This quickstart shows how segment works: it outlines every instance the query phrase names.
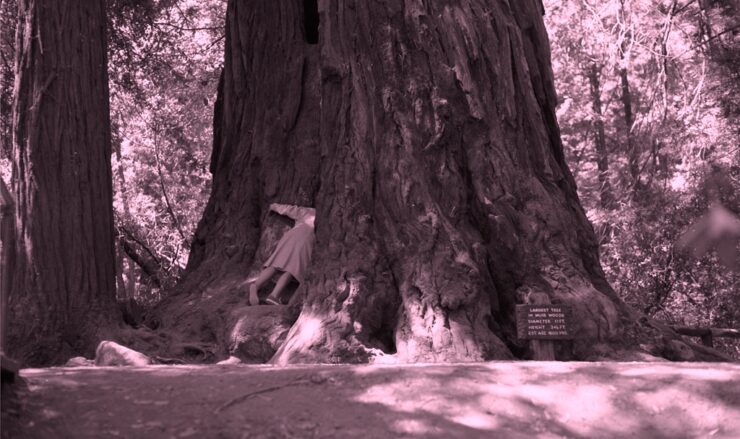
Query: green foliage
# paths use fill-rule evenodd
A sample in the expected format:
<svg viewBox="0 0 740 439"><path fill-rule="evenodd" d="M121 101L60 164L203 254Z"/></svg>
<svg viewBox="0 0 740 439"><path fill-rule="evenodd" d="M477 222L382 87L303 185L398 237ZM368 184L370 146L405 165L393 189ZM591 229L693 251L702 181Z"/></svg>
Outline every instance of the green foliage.
<svg viewBox="0 0 740 439"><path fill-rule="evenodd" d="M116 0L110 2L109 63L114 154L113 163L115 197L114 206L122 239L128 240L128 251L151 256L160 267L158 282L153 282L131 258L123 258L120 269L124 271L135 270L134 276L119 276L120 296L146 302L157 301L159 287L171 286L182 271L187 260L191 236L206 202L210 183L208 168L212 138L212 111L222 60L224 1L199 2L192 0Z"/></svg>
<svg viewBox="0 0 740 439"><path fill-rule="evenodd" d="M740 45L737 41L738 20L731 2L675 1L642 2L627 0L546 0L546 21L552 41L553 66L561 103L557 111L566 152L577 181L581 200L600 238L602 266L612 287L632 306L671 324L740 328L740 302L737 274L719 264L714 253L697 260L675 250L674 241L705 213L709 202L705 183L713 168L728 176L724 185L726 193L738 193L740 164L738 117ZM601 194L605 186L598 178L596 141L597 121L603 121L606 147L602 158L608 162L607 180L614 199L613 205L603 205ZM598 72L602 113L594 111L594 96L590 93L589 73ZM628 83L633 122L630 128L626 116L624 79ZM726 196L720 200L730 209L740 213L738 201ZM739 343L720 342L729 353L740 355ZM630 159L637 157L637 179L633 178Z"/></svg>
<svg viewBox="0 0 740 439"><path fill-rule="evenodd" d="M10 179L12 140L12 109L13 97L15 42L15 36L17 8L16 0L0 0L0 177L7 183Z"/></svg>
<svg viewBox="0 0 740 439"><path fill-rule="evenodd" d="M127 241L127 250L159 267L156 283L120 246L118 271L119 297L151 302L159 299L159 289L173 284L187 260L190 238L206 202L210 180L208 166L212 137L211 116L223 55L225 1L167 0L108 0L108 62L113 148L114 206L120 242ZM11 177L12 113L17 0L0 0L0 160L0 176L8 183Z"/></svg>

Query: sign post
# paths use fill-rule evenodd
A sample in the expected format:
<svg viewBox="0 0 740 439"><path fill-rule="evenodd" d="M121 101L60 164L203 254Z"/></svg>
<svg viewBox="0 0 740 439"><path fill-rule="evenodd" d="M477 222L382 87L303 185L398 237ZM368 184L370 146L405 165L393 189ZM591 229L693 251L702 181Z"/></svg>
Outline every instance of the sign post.
<svg viewBox="0 0 740 439"><path fill-rule="evenodd" d="M530 340L534 360L551 361L555 360L553 340L572 339L572 320L570 307L562 304L552 305L548 295L543 293L530 294L528 304L516 305L517 334L519 339Z"/></svg>

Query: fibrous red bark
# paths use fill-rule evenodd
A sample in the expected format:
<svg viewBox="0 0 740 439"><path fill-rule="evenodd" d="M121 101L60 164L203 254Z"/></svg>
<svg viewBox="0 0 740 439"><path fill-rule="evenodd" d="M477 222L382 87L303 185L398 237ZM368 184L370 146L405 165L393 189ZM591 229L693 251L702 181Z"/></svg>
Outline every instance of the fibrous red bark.
<svg viewBox="0 0 740 439"><path fill-rule="evenodd" d="M564 161L554 111L556 100L549 61L549 48L538 2L412 2L379 4L322 2L321 40L322 156L326 157L317 204L319 210L317 252L307 305L277 359L281 362L343 358L343 351L370 346L396 351L400 359L412 361L456 361L509 358L517 345L513 335L513 308L518 288L544 289L556 299L567 298L579 304L580 332L590 338L604 337L616 327L618 313L613 294L601 277L593 234L578 201L572 177ZM312 339L306 335L317 320L324 328Z"/></svg>
<svg viewBox="0 0 740 439"><path fill-rule="evenodd" d="M80 2L68 0L26 0L18 2L19 17L16 47L16 83L13 113L13 189L16 203L15 268L10 288L8 341L10 353L28 364L46 364L68 358L74 354L92 354L97 342L97 334L114 313L115 283L110 156L110 133L105 32L105 2L101 0Z"/></svg>
<svg viewBox="0 0 740 439"><path fill-rule="evenodd" d="M319 1L319 44L309 44L303 36L313 23L303 9L312 2L228 2L225 67L214 122L213 192L197 232L182 291L185 297L210 291L257 270L273 239L265 226L270 202L315 205L317 242L302 311L272 362L356 362L392 353L400 361L469 361L527 356L527 346L515 338L514 306L531 292L547 293L552 302L573 305L577 340L561 345L559 358L584 358L607 355L623 345L633 345L645 332L603 278L594 233L580 205L572 177L565 162L554 110L556 99L540 1Z"/></svg>

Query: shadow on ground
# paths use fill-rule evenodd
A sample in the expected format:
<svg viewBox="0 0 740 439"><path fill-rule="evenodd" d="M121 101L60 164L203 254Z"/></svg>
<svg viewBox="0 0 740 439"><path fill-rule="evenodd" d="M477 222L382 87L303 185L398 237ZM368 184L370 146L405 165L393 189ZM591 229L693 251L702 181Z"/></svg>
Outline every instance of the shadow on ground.
<svg viewBox="0 0 740 439"><path fill-rule="evenodd" d="M63 368L23 370L26 386L17 388L17 401L12 405L3 390L3 437L74 438L121 437L152 438L372 438L401 437L420 438L557 437L580 438L644 437L659 438L704 437L730 438L740 436L740 366L728 364L666 363L576 363L499 362L450 365L367 366L299 366L284 368L268 366L153 366L142 368Z"/></svg>

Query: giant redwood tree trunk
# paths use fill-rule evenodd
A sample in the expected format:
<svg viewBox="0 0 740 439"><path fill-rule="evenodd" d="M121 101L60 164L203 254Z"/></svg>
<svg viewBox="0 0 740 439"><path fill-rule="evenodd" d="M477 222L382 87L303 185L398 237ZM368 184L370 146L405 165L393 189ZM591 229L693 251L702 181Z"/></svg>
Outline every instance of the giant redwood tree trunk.
<svg viewBox="0 0 740 439"><path fill-rule="evenodd" d="M316 362L365 361L382 354L395 354L400 361L466 361L527 356L525 343L516 339L514 307L532 292L546 292L553 302L573 305L577 340L561 345L560 358L586 358L608 355L645 339L645 331L604 280L594 234L580 205L573 180L564 159L554 108L556 104L547 38L539 0L494 1L488 0L318 1L318 42L313 33L317 24L312 1L229 1L225 66L216 109L213 162L214 190L197 232L183 290L204 295L225 279L256 272L262 259L268 204L274 202L317 206L315 251L301 313L272 362Z"/></svg>
<svg viewBox="0 0 740 439"><path fill-rule="evenodd" d="M11 285L8 336L10 354L31 364L44 364L62 359L69 354L91 354L98 331L109 321L114 309L115 284L110 156L110 135L105 28L105 2L101 0L80 1L66 0L20 0L16 63L16 84L13 113L13 188L16 204L15 268Z"/></svg>

